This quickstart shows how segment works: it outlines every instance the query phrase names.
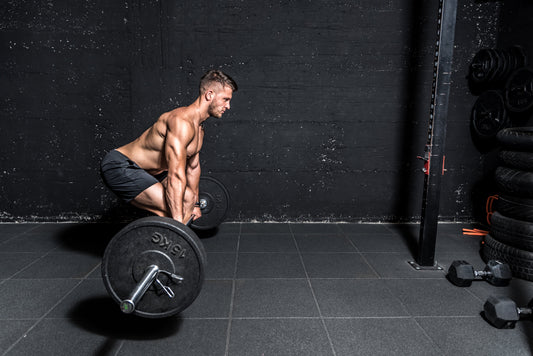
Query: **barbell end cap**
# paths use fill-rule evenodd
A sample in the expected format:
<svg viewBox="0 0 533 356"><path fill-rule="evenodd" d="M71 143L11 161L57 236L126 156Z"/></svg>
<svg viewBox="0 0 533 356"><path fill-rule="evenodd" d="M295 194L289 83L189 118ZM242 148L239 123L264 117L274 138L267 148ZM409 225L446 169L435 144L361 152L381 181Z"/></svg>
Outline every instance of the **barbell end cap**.
<svg viewBox="0 0 533 356"><path fill-rule="evenodd" d="M135 309L135 305L133 301L129 299L125 300L123 300L120 304L120 308L123 313L128 314L132 314Z"/></svg>

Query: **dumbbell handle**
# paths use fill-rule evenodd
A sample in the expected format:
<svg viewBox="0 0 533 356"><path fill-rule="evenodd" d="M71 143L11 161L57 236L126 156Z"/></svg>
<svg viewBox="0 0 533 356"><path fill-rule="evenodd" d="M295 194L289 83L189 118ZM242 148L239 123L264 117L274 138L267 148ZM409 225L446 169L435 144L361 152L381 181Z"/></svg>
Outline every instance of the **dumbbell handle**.
<svg viewBox="0 0 533 356"><path fill-rule="evenodd" d="M157 265L151 265L146 269L142 278L135 288L128 297L128 298L120 302L120 307L122 311L127 314L131 313L135 310L136 306L148 289L156 279L160 270Z"/></svg>
<svg viewBox="0 0 533 356"><path fill-rule="evenodd" d="M493 273L489 271L482 270L480 271L474 271L474 275L477 277L483 277L492 276L493 274Z"/></svg>
<svg viewBox="0 0 533 356"><path fill-rule="evenodd" d="M528 307L517 307L517 311L520 316L529 316L533 315L533 309Z"/></svg>

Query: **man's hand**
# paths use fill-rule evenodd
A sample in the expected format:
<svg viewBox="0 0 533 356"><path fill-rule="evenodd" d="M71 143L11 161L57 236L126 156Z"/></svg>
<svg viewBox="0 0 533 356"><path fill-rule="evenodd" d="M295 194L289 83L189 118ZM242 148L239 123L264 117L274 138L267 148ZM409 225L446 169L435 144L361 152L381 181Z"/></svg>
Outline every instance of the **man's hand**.
<svg viewBox="0 0 533 356"><path fill-rule="evenodd" d="M194 221L195 220L199 219L202 215L200 207L194 207L192 214L195 215L194 217Z"/></svg>

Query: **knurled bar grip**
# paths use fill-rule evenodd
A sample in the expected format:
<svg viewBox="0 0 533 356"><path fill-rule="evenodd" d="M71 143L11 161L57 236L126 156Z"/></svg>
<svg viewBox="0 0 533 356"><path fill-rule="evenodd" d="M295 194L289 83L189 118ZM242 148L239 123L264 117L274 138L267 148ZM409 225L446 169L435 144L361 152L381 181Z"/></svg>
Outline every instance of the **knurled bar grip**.
<svg viewBox="0 0 533 356"><path fill-rule="evenodd" d="M189 226L190 227L195 217L195 216L193 213L187 222L186 225L187 226Z"/></svg>
<svg viewBox="0 0 533 356"><path fill-rule="evenodd" d="M156 279L160 270L157 265L150 265L145 271L145 273L140 281L132 292L127 299L121 301L120 304L121 311L127 314L132 313L135 309L137 304L144 295L147 290L152 284Z"/></svg>

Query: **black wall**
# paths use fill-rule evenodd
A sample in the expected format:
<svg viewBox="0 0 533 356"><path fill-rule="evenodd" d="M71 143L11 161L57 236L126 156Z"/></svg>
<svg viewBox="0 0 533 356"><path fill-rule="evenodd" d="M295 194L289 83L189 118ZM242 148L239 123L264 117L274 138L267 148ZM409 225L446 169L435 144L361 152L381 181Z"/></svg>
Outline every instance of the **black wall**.
<svg viewBox="0 0 533 356"><path fill-rule="evenodd" d="M109 150L135 139L163 112L190 103L197 97L198 80L205 70L218 67L232 75L241 87L232 100L232 110L220 120L208 119L202 159L203 173L223 180L233 198L229 221L412 221L420 217L423 176L422 163L415 157L424 153L429 109L438 1L389 0L341 1L191 1L149 0L76 2L65 0L35 1L2 1L0 26L1 154L0 220L103 220L135 216L135 211L118 203L100 182L98 167L100 158ZM480 48L497 46L501 2L461 2L458 12L453 80L449 111L446 168L442 189L441 212L443 220L471 220L486 189L477 188L487 172L486 153L474 144L469 127L470 110L476 98L469 92L466 79L469 62Z"/></svg>

